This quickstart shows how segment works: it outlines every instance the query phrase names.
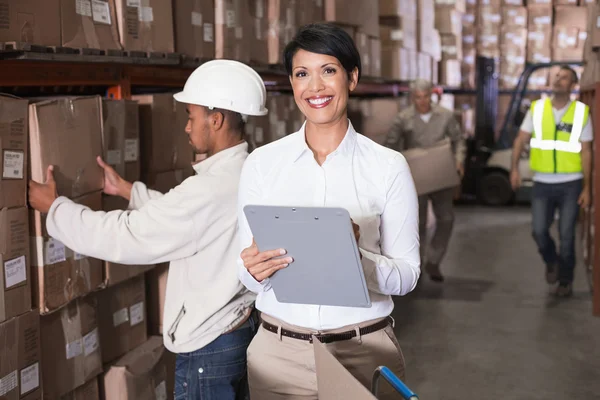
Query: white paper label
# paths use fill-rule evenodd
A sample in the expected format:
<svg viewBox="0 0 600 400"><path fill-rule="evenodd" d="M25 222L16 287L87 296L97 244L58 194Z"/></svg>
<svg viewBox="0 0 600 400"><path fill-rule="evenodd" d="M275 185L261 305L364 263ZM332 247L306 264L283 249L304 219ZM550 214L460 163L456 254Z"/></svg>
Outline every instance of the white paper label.
<svg viewBox="0 0 600 400"><path fill-rule="evenodd" d="M463 36L463 43L473 45L471 44L475 44L475 39L474 35L466 35L468 36Z"/></svg>
<svg viewBox="0 0 600 400"><path fill-rule="evenodd" d="M475 20L475 15L473 14L464 14L463 17L463 23L466 24L474 24Z"/></svg>
<svg viewBox="0 0 600 400"><path fill-rule="evenodd" d="M475 57L473 56L465 56L463 60L465 64L474 65L475 63Z"/></svg>
<svg viewBox="0 0 600 400"><path fill-rule="evenodd" d="M108 2L97 0L92 0L93 20L98 23L106 24L107 25L111 25L112 23L109 4Z"/></svg>
<svg viewBox="0 0 600 400"><path fill-rule="evenodd" d="M541 32L530 32L528 33L528 37L530 40L539 41L543 41L544 39L544 34Z"/></svg>
<svg viewBox="0 0 600 400"><path fill-rule="evenodd" d="M240 26L235 28L235 38L239 40L241 40L243 37L243 28Z"/></svg>
<svg viewBox="0 0 600 400"><path fill-rule="evenodd" d="M587 32L582 32L584 31L580 32L579 33L579 40L585 41L587 38Z"/></svg>
<svg viewBox="0 0 600 400"><path fill-rule="evenodd" d="M264 140L264 131L262 127L256 127L256 128L254 132L255 140L260 143L262 143Z"/></svg>
<svg viewBox="0 0 600 400"><path fill-rule="evenodd" d="M226 10L225 21L227 28L232 28L236 26L236 18L235 11L233 10Z"/></svg>
<svg viewBox="0 0 600 400"><path fill-rule="evenodd" d="M137 161L139 156L138 155L139 143L138 139L126 139L125 142L125 148L124 161L127 162L133 162Z"/></svg>
<svg viewBox="0 0 600 400"><path fill-rule="evenodd" d="M8 393L16 388L18 384L18 378L17 371L14 371L0 379L0 396L6 395Z"/></svg>
<svg viewBox="0 0 600 400"><path fill-rule="evenodd" d="M600 15L597 19L597 23L596 24L597 28L600 28Z"/></svg>
<svg viewBox="0 0 600 400"><path fill-rule="evenodd" d="M40 384L39 367L39 362L21 370L20 374L21 386L21 395L23 395L34 390L38 388Z"/></svg>
<svg viewBox="0 0 600 400"><path fill-rule="evenodd" d="M258 0L257 2L256 0L256 17L259 18L263 18L264 16L264 7L263 2L262 0Z"/></svg>
<svg viewBox="0 0 600 400"><path fill-rule="evenodd" d="M138 15L140 23L141 22L153 22L153 11L152 7L146 7L142 6L140 7L139 8Z"/></svg>
<svg viewBox="0 0 600 400"><path fill-rule="evenodd" d="M456 46L442 46L442 52L451 55L456 55L458 50Z"/></svg>
<svg viewBox="0 0 600 400"><path fill-rule="evenodd" d="M80 253L74 252L73 251L74 255L74 260L78 261L84 259L88 257Z"/></svg>
<svg viewBox="0 0 600 400"><path fill-rule="evenodd" d="M201 27L203 25L203 21L202 14L198 12L192 12L191 15L191 22L193 26Z"/></svg>
<svg viewBox="0 0 600 400"><path fill-rule="evenodd" d="M521 16L515 17L515 21L514 19L516 25L522 25L524 26L526 22L525 17Z"/></svg>
<svg viewBox="0 0 600 400"><path fill-rule="evenodd" d="M127 7L140 7L141 5L141 0L127 0Z"/></svg>
<svg viewBox="0 0 600 400"><path fill-rule="evenodd" d="M109 150L107 153L107 158L106 162L110 165L115 166L121 163L122 157L122 155L121 150Z"/></svg>
<svg viewBox="0 0 600 400"><path fill-rule="evenodd" d="M488 22L493 23L499 23L501 20L501 15L497 14L485 14L483 19Z"/></svg>
<svg viewBox="0 0 600 400"><path fill-rule="evenodd" d="M76 0L76 13L83 16L92 17L92 8L90 0Z"/></svg>
<svg viewBox="0 0 600 400"><path fill-rule="evenodd" d="M12 260L10 260L4 263L5 276L5 280L6 288L9 289L14 286L22 282L26 281L26 261L25 256L21 256Z"/></svg>
<svg viewBox="0 0 600 400"><path fill-rule="evenodd" d="M84 347L84 356L88 357L87 356L98 350L99 346L98 333L98 329L96 328L86 335L85 335L83 339Z"/></svg>
<svg viewBox="0 0 600 400"><path fill-rule="evenodd" d="M45 265L52 265L66 260L66 250L64 245L60 241L50 238L45 244Z"/></svg>
<svg viewBox="0 0 600 400"><path fill-rule="evenodd" d="M404 34L404 32L403 31L399 29L394 29L396 30L392 30L390 36L392 41L399 41L403 40Z"/></svg>
<svg viewBox="0 0 600 400"><path fill-rule="evenodd" d="M213 35L214 37L214 28L212 23L205 23L204 26L204 42L208 42L212 43L214 40Z"/></svg>
<svg viewBox="0 0 600 400"><path fill-rule="evenodd" d="M550 16L540 16L542 17L538 17L534 18L534 23L540 25L550 25L552 21L552 17Z"/></svg>
<svg viewBox="0 0 600 400"><path fill-rule="evenodd" d="M113 314L113 323L114 327L116 327L124 323L129 321L128 309L127 308L123 308Z"/></svg>
<svg viewBox="0 0 600 400"><path fill-rule="evenodd" d="M134 326L144 321L144 304L145 303L141 302L131 306L129 311L130 313L130 326Z"/></svg>
<svg viewBox="0 0 600 400"><path fill-rule="evenodd" d="M165 381L161 381L156 387L155 390L155 394L156 400L167 400L167 394L166 385Z"/></svg>
<svg viewBox="0 0 600 400"><path fill-rule="evenodd" d="M82 339L80 338L66 345L66 356L67 360L80 356L83 352Z"/></svg>
<svg viewBox="0 0 600 400"><path fill-rule="evenodd" d="M24 175L24 152L14 151L4 151L3 160L3 179L23 179Z"/></svg>

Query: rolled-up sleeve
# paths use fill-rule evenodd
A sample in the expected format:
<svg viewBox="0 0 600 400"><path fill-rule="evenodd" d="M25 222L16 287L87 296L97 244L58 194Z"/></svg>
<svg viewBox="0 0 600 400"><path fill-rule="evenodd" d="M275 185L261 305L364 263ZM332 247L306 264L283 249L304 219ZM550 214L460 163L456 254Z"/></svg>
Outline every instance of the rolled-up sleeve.
<svg viewBox="0 0 600 400"><path fill-rule="evenodd" d="M246 205L253 204L259 204L261 199L260 192L262 184L257 166L257 159L251 155L244 164L241 175L238 196L238 213L239 235L239 249L240 255L242 251L252 245L253 236L246 217L243 210ZM271 289L270 281L268 278L260 282L256 281L246 268L243 261L240 256L238 259L238 276L243 285L254 293L260 293Z"/></svg>
<svg viewBox="0 0 600 400"><path fill-rule="evenodd" d="M403 156L399 155L391 161L388 176L388 188L385 206L381 215L380 233L381 237L380 247L381 255L361 249L360 250L363 256L362 262L369 290L385 295L405 295L414 289L420 276L420 266L418 204L417 196L409 166Z"/></svg>

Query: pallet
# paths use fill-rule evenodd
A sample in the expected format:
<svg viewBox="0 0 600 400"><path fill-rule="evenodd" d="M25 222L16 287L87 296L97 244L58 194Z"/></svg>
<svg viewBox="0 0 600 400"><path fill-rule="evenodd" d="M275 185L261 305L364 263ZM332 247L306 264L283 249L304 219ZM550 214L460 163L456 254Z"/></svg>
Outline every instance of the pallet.
<svg viewBox="0 0 600 400"><path fill-rule="evenodd" d="M115 63L126 64L161 65L181 65L182 60L181 55L177 53L155 52L131 51L82 48L77 48L53 46L43 46L21 42L6 42L0 44L0 59L12 59L50 61L77 62Z"/></svg>

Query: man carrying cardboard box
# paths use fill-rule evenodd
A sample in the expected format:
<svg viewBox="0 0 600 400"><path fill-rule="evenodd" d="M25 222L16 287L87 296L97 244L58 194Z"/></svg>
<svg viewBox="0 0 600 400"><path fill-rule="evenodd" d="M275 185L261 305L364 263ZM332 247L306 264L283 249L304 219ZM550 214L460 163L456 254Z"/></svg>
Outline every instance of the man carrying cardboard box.
<svg viewBox="0 0 600 400"><path fill-rule="evenodd" d="M512 188L516 190L521 183L518 165L526 143L530 145L530 167L534 173L534 183L532 197L532 232L540 253L546 265L546 282L553 285L559 281L554 293L560 297L572 296L572 285L575 263L575 230L579 207L588 208L591 200L592 149L593 129L588 106L578 101L571 101L570 96L578 82L577 74L571 67L564 65L557 73L553 83L552 97L534 101L524 119L513 145L511 179ZM560 245L558 249L549 232L558 208L559 214L559 231Z"/></svg>
<svg viewBox="0 0 600 400"><path fill-rule="evenodd" d="M176 100L186 104L189 118L185 131L195 152L208 155L207 159L193 166L197 173L165 195L148 189L142 182L128 183L100 159L98 161L105 171L105 192L110 195L118 195L129 200L129 211L96 212L57 195L51 165L48 170L46 184L30 182L29 201L32 207L47 214L47 229L49 234L77 252L116 263L133 264L154 264L171 261L168 279L164 313L164 343L169 350L177 354L175 398L228 400L242 398L247 391L246 370L246 349L254 335L254 320L251 316L255 295L247 290L237 278L237 192L242 166L248 155L248 146L244 139L244 126L247 115L265 116L266 91L263 81L254 70L237 61L215 60L204 64L195 70L187 81L183 91L175 95Z"/></svg>
<svg viewBox="0 0 600 400"><path fill-rule="evenodd" d="M431 103L432 89L431 82L421 79L416 79L410 86L412 105L398 114L390 130L386 145L398 151L431 147L444 140L450 139L456 162L456 168L461 178L464 174L464 162L466 155L466 145L460 127L452 111ZM447 248L451 234L454 220L453 203L455 188L446 188L419 196L419 222L422 265L433 281L442 282L444 278L440 270L440 264ZM436 220L436 228L429 247L426 246L427 209L429 200L432 202L433 210Z"/></svg>

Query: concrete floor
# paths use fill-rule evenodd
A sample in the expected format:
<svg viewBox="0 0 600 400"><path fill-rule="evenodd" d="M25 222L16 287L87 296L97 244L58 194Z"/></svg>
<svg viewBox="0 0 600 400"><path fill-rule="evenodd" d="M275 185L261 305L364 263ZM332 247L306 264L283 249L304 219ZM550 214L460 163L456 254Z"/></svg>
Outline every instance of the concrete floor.
<svg viewBox="0 0 600 400"><path fill-rule="evenodd" d="M576 272L573 298L559 300L550 295L544 276L544 268L530 234L530 213L528 208L493 209L470 207L458 207L455 229L443 267L446 281L439 285L425 277L411 294L396 299L395 317L397 335L404 352L407 366L406 382L421 400L520 399L532 400L568 398L577 399L600 399L600 318L592 317L589 289L580 259Z"/></svg>

